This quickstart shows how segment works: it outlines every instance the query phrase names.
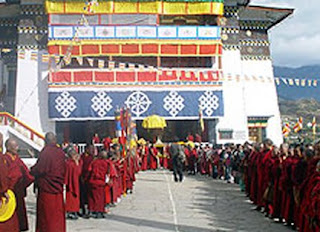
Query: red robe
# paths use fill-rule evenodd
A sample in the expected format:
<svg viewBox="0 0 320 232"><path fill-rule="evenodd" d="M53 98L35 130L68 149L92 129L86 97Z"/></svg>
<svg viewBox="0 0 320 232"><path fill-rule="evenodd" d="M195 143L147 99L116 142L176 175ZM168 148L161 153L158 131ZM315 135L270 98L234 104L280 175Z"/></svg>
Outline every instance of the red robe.
<svg viewBox="0 0 320 232"><path fill-rule="evenodd" d="M0 197L2 197L5 192L9 189L9 182L7 176L8 178L9 169L7 163L2 154L0 154ZM0 222L0 232L8 232L6 231L18 232L20 231L19 226L18 216L17 213L14 213L14 214L9 220L4 222Z"/></svg>
<svg viewBox="0 0 320 232"><path fill-rule="evenodd" d="M66 232L65 210L63 198L63 186L65 178L66 169L65 154L62 149L55 145L51 144L45 146L41 152L38 159L36 164L31 168L31 174L36 177L36 184L38 189L37 204L37 213L36 232Z"/></svg>
<svg viewBox="0 0 320 232"><path fill-rule="evenodd" d="M88 206L89 211L94 212L104 212L105 202L105 194L106 176L108 172L109 166L109 164L107 160L100 158L97 159L93 160L89 168L90 172L89 183Z"/></svg>
<svg viewBox="0 0 320 232"><path fill-rule="evenodd" d="M207 165L207 161L206 152L203 151L200 162L200 173L203 174L207 174L206 169Z"/></svg>
<svg viewBox="0 0 320 232"><path fill-rule="evenodd" d="M111 138L109 137L105 137L107 138L104 138L102 142L104 146L104 149L107 151L111 150L110 149L110 145L112 142Z"/></svg>
<svg viewBox="0 0 320 232"><path fill-rule="evenodd" d="M113 162L117 175L114 177L113 182L113 186L112 190L113 194L113 203L116 203L118 197L120 197L122 193L122 178L121 174L120 161L118 160L114 161Z"/></svg>
<svg viewBox="0 0 320 232"><path fill-rule="evenodd" d="M85 153L81 155L82 165L82 169L81 176L80 181L81 179L80 186L80 193L81 197L80 202L82 208L84 208L84 204L88 204L88 191L89 187L88 183L89 173L90 175L89 167L91 163L93 160L93 155L92 155Z"/></svg>
<svg viewBox="0 0 320 232"><path fill-rule="evenodd" d="M150 169L156 170L157 168L157 158L158 152L157 148L153 147L150 151L151 151L150 154L151 152L150 157Z"/></svg>
<svg viewBox="0 0 320 232"><path fill-rule="evenodd" d="M28 231L28 222L27 218L25 201L26 193L26 188L35 180L30 174L28 169L19 157L18 155L13 155L7 152L4 156L4 158L9 169L8 178L9 189L11 189L15 193L17 204L16 212L18 217L19 223L20 231Z"/></svg>
<svg viewBox="0 0 320 232"><path fill-rule="evenodd" d="M107 161L109 166L108 170L109 182L106 184L105 189L105 204L109 204L112 203L112 189L115 177L117 176L117 174L113 161L108 159Z"/></svg>
<svg viewBox="0 0 320 232"><path fill-rule="evenodd" d="M141 161L141 170L144 171L148 169L148 161L149 149L145 146L143 147L142 147L140 151Z"/></svg>
<svg viewBox="0 0 320 232"><path fill-rule="evenodd" d="M128 158L127 156L127 172L126 185L127 189L132 190L133 188L133 183L136 179L135 178L135 165L134 158L133 156L129 156Z"/></svg>
<svg viewBox="0 0 320 232"><path fill-rule="evenodd" d="M80 160L78 164L72 159L68 159L66 163L66 175L65 179L66 189L66 212L79 212L80 206L80 190L79 181L81 173L82 167L82 160Z"/></svg>

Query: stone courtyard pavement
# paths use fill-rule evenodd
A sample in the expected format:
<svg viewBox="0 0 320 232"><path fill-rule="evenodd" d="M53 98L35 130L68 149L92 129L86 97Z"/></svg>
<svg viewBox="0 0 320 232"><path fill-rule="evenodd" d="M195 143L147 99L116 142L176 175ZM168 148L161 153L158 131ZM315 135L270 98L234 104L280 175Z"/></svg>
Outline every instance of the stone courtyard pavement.
<svg viewBox="0 0 320 232"><path fill-rule="evenodd" d="M260 231L267 232L290 231L281 224L276 223L264 217L262 214L252 209L255 207L249 203L244 193L240 192L238 186L234 184L229 184L203 176L187 176L184 182L180 183L175 183L172 179L172 174L168 171L161 170L157 171L149 171L138 174L133 194L123 197L121 203L116 207L111 209L111 213L104 219L80 219L76 221L67 221L68 232L97 232L101 231L122 232L163 232L167 231L184 232L234 231L252 231L256 232ZM31 231L35 231L35 198L30 187L27 202L27 207Z"/></svg>

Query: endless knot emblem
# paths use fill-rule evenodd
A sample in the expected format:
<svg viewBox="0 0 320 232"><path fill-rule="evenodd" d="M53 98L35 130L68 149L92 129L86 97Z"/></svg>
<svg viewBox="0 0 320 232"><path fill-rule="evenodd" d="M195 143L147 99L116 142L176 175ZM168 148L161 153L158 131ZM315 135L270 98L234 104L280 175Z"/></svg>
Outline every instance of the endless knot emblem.
<svg viewBox="0 0 320 232"><path fill-rule="evenodd" d="M77 108L76 105L76 100L72 95L71 97L70 93L65 91L66 92L62 92L55 100L56 105L55 106L56 110L65 118L69 117L73 111Z"/></svg>
<svg viewBox="0 0 320 232"><path fill-rule="evenodd" d="M163 99L164 103L164 109L170 113L170 115L174 117L177 116L180 111L185 107L184 102L184 98L175 91L172 91Z"/></svg>
<svg viewBox="0 0 320 232"><path fill-rule="evenodd" d="M112 100L110 96L108 96L106 92L102 91L99 91L91 100L92 103L91 107L100 117L104 117L112 108Z"/></svg>
<svg viewBox="0 0 320 232"><path fill-rule="evenodd" d="M138 91L136 92L134 92L128 96L127 100L125 102L126 106L132 110L130 111L138 117L148 110L148 109L152 102L151 102L146 94L142 92Z"/></svg>
<svg viewBox="0 0 320 232"><path fill-rule="evenodd" d="M205 93L199 98L200 108L205 112L207 116L211 116L215 110L219 107L219 98L215 95L214 95L213 91L205 91Z"/></svg>

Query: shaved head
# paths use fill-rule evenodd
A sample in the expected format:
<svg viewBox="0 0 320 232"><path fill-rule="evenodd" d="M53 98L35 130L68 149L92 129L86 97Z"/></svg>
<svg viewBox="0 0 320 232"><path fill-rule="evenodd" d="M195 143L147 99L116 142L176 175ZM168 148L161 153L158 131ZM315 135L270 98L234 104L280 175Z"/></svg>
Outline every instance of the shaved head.
<svg viewBox="0 0 320 232"><path fill-rule="evenodd" d="M54 146L57 142L55 134L52 132L48 132L47 134L46 132L45 139L46 144L54 144Z"/></svg>
<svg viewBox="0 0 320 232"><path fill-rule="evenodd" d="M5 145L7 151L13 154L17 154L18 152L19 146L16 140L12 138L10 138L6 140Z"/></svg>

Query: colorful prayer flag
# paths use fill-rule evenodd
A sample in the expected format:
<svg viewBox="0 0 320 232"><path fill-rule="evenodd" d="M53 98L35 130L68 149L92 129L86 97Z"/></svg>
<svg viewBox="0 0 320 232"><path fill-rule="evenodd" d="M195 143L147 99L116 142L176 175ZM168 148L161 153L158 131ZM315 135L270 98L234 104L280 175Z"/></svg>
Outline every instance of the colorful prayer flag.
<svg viewBox="0 0 320 232"><path fill-rule="evenodd" d="M98 60L98 67L102 69L103 67L104 69L105 61L104 60Z"/></svg>
<svg viewBox="0 0 320 232"><path fill-rule="evenodd" d="M301 117L300 116L297 122L293 128L294 132L297 133L303 128L303 118Z"/></svg>
<svg viewBox="0 0 320 232"><path fill-rule="evenodd" d="M108 68L110 69L114 69L115 67L115 62L113 61L109 61L108 64Z"/></svg>
<svg viewBox="0 0 320 232"><path fill-rule="evenodd" d="M54 60L55 58L55 62L57 65L60 61L60 56L59 55L55 55Z"/></svg>
<svg viewBox="0 0 320 232"><path fill-rule="evenodd" d="M129 66L129 70L134 70L135 68L135 64L131 64L130 62Z"/></svg>
<svg viewBox="0 0 320 232"><path fill-rule="evenodd" d="M312 122L312 127L313 135L317 134L316 133L316 126L317 126L316 122L316 118L314 115Z"/></svg>
<svg viewBox="0 0 320 232"><path fill-rule="evenodd" d="M42 62L44 63L48 63L49 61L49 54L42 54Z"/></svg>
<svg viewBox="0 0 320 232"><path fill-rule="evenodd" d="M92 67L94 63L94 59L90 58L87 58L87 60L90 66Z"/></svg>
<svg viewBox="0 0 320 232"><path fill-rule="evenodd" d="M205 131L204 130L204 124L203 115L201 107L199 107L199 124L201 132Z"/></svg>
<svg viewBox="0 0 320 232"><path fill-rule="evenodd" d="M282 133L284 137L288 137L288 136L291 131L290 127L288 123L286 123L283 128Z"/></svg>
<svg viewBox="0 0 320 232"><path fill-rule="evenodd" d="M313 80L313 86L316 87L317 87L317 80Z"/></svg>
<svg viewBox="0 0 320 232"><path fill-rule="evenodd" d="M286 85L288 85L287 79L283 78L281 78L282 82Z"/></svg>
<svg viewBox="0 0 320 232"><path fill-rule="evenodd" d="M63 61L64 59L65 65L69 65L71 62L71 56L64 56Z"/></svg>
<svg viewBox="0 0 320 232"><path fill-rule="evenodd" d="M126 64L124 63L119 63L119 68L121 69L125 69Z"/></svg>
<svg viewBox="0 0 320 232"><path fill-rule="evenodd" d="M19 59L25 59L25 50L20 50L18 56Z"/></svg>
<svg viewBox="0 0 320 232"><path fill-rule="evenodd" d="M83 57L76 57L77 61L81 67L83 64Z"/></svg>
<svg viewBox="0 0 320 232"><path fill-rule="evenodd" d="M291 87L292 85L293 87L294 83L293 79L288 79L288 82Z"/></svg>
<svg viewBox="0 0 320 232"><path fill-rule="evenodd" d="M37 61L38 55L38 53L34 51L32 51L30 57L31 60L36 61Z"/></svg>

